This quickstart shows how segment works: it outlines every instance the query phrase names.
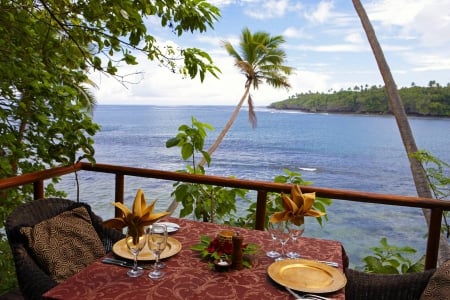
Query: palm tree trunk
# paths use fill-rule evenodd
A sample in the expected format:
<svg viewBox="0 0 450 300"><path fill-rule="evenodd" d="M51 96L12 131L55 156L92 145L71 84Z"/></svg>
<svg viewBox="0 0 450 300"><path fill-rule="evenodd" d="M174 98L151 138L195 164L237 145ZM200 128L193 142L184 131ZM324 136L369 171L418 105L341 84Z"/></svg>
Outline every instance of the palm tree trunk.
<svg viewBox="0 0 450 300"><path fill-rule="evenodd" d="M390 108L395 118L408 157L413 178L418 196L420 197L433 198L432 194L428 184L426 173L420 161L409 155L418 151L412 131L401 99L396 85L386 60L382 49L379 43L374 30L364 8L359 0L352 0L353 4L362 24L373 52L381 74L385 84L386 91L388 96ZM441 234L440 245L440 251L441 257L450 257L450 251L448 243L445 237ZM428 225L430 221L430 211L424 208L423 212Z"/></svg>
<svg viewBox="0 0 450 300"><path fill-rule="evenodd" d="M235 108L230 118L216 139L216 140L211 146L208 151L209 155L213 155L211 154L216 150L223 140L225 136L235 121L245 100L248 96L250 91L251 86L251 82L247 82L246 87L244 94ZM203 166L206 162L203 158L198 165Z"/></svg>

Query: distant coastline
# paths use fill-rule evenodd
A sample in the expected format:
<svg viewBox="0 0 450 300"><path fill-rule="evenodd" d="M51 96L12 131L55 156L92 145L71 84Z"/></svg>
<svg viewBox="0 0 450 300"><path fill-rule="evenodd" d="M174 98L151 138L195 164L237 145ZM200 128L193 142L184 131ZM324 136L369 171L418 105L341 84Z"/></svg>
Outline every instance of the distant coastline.
<svg viewBox="0 0 450 300"><path fill-rule="evenodd" d="M303 113L307 113L328 114L353 115L379 116L393 116L393 115L390 111L386 113L384 112L370 112L364 111L366 112L350 111L329 111L325 110L323 111L321 110L317 111L309 110L294 108L278 108L270 105L265 108L283 111L295 111ZM412 117L435 118L450 118L450 115L423 115L411 113L407 113L408 117Z"/></svg>
<svg viewBox="0 0 450 300"><path fill-rule="evenodd" d="M292 96L288 99L272 103L267 107L271 109L284 110L294 110L309 113L351 114L372 115L392 115L388 102L384 87L379 87L373 86L370 88L361 86L350 89L330 92L328 93L303 93ZM408 116L427 117L442 117L446 118L450 117L450 84L444 87L431 85L430 87L421 87L415 86L399 89L399 93Z"/></svg>

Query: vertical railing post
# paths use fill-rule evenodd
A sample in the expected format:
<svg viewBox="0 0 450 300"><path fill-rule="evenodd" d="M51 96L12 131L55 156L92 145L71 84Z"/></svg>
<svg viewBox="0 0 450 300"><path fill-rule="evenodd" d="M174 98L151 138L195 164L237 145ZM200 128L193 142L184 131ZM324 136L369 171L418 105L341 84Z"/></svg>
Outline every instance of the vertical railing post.
<svg viewBox="0 0 450 300"><path fill-rule="evenodd" d="M33 182L33 194L34 200L40 199L44 198L44 182L43 180L40 180Z"/></svg>
<svg viewBox="0 0 450 300"><path fill-rule="evenodd" d="M115 202L125 203L124 202L124 174L120 173L116 173L115 186ZM122 213L121 210L116 207L115 210L115 217L122 217Z"/></svg>
<svg viewBox="0 0 450 300"><path fill-rule="evenodd" d="M265 229L265 221L266 209L267 195L267 191L262 190L258 190L257 195L257 201L255 221L255 229L264 231Z"/></svg>
<svg viewBox="0 0 450 300"><path fill-rule="evenodd" d="M431 211L429 227L426 253L425 266L425 270L432 269L436 267L438 258L439 251L439 247L441 228L442 216L443 210L439 208L432 208Z"/></svg>

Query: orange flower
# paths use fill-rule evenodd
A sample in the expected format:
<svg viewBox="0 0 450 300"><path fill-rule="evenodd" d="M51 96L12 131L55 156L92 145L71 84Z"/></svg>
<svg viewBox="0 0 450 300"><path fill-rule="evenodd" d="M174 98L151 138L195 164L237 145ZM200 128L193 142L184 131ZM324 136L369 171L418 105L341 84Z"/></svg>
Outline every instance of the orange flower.
<svg viewBox="0 0 450 300"><path fill-rule="evenodd" d="M143 234L144 227L154 223L165 216L169 214L169 212L165 212L153 213L154 208L156 201L155 199L148 207L146 203L145 197L143 192L140 188L136 194L135 201L134 199L132 210L131 210L122 203L118 202L112 204L120 209L123 213L122 217L115 218L105 221L104 225L108 227L119 229L126 227L130 230L135 232L134 235L139 235Z"/></svg>
<svg viewBox="0 0 450 300"><path fill-rule="evenodd" d="M275 213L270 217L270 222L276 223L289 220L296 225L300 225L304 223L304 216L319 217L325 215L325 213L312 209L313 204L315 200L315 192L311 193L306 193L302 194L299 185L294 185L291 190L291 197L281 192L282 203L285 211Z"/></svg>

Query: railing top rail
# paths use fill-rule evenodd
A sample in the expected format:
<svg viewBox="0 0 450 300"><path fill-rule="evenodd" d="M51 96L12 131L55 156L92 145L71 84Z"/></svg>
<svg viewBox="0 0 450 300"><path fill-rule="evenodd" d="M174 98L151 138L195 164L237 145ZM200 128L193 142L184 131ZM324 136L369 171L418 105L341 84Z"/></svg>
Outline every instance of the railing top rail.
<svg viewBox="0 0 450 300"><path fill-rule="evenodd" d="M72 173L76 171L81 170L82 165L83 164L80 163L70 166L57 167L41 171L38 171L17 176L8 178L0 179L0 190L14 187L22 185L27 184L33 183L38 181L52 178L61 176Z"/></svg>
<svg viewBox="0 0 450 300"><path fill-rule="evenodd" d="M178 181L199 183L240 188L255 190L263 190L269 192L284 192L289 193L292 185L264 181L230 178L218 176L204 175L197 175L177 172L138 168L117 166L105 164L99 164L93 165L86 163L82 163L81 169L109 173L117 173L132 176L145 177L169 180ZM450 210L450 201L398 195L373 193L348 190L326 188L314 186L301 186L302 192L315 192L320 197L347 200L351 201L373 203L402 206L426 208L439 208L443 210Z"/></svg>
<svg viewBox="0 0 450 300"><path fill-rule="evenodd" d="M4 179L0 179L0 190L68 174L81 170L101 172L106 173L121 174L131 176L186 182L199 183L223 186L270 192L282 192L289 193L292 185L263 181L220 177L222 176L199 175L177 172L112 165L98 163L94 165L82 162L71 166L54 168L46 170ZM302 192L316 192L317 196L329 198L368 203L372 203L401 206L425 208L438 208L446 211L450 210L450 201L416 197L387 194L371 193L351 190L335 189L312 186L301 186Z"/></svg>

